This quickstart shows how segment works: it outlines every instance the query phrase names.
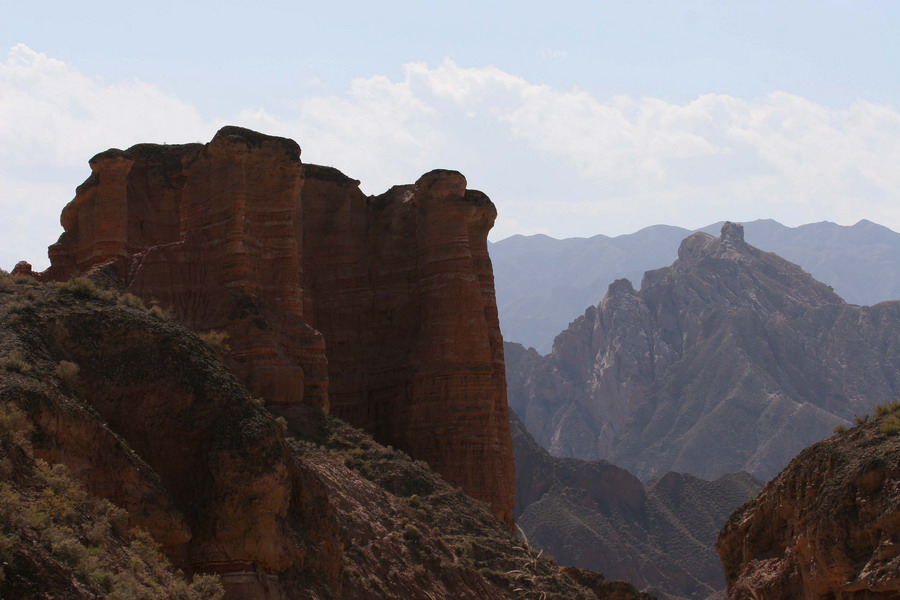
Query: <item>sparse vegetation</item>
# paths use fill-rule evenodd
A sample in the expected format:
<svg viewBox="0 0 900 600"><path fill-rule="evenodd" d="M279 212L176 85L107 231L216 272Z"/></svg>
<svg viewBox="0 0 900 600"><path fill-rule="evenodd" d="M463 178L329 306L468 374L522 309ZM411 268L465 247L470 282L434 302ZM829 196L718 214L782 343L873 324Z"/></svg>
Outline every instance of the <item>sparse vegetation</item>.
<svg viewBox="0 0 900 600"><path fill-rule="evenodd" d="M191 582L172 567L149 535L139 530L127 531L127 513L106 500L90 497L72 477L64 465L29 459L25 463L20 456L13 476L0 483L0 597L22 597L23 585L31 591L40 568L63 569L67 588L74 579L87 597L104 597L108 599L185 600L221 600L224 594L217 577L205 575L195 576ZM18 446L30 457L28 438L32 427L24 413L13 404L6 402L0 405L0 450L9 455L12 446Z"/></svg>
<svg viewBox="0 0 900 600"><path fill-rule="evenodd" d="M16 348L9 352L6 356L0 358L0 369L17 372L24 375L29 373L32 368L30 364L28 364L23 353L20 349Z"/></svg>
<svg viewBox="0 0 900 600"><path fill-rule="evenodd" d="M32 430L31 424L23 412L14 404L10 402L4 402L0 404L0 443L7 445L10 444L28 449L29 444L28 440Z"/></svg>
<svg viewBox="0 0 900 600"><path fill-rule="evenodd" d="M78 381L79 368L77 364L64 360L59 362L56 368L56 374L57 376L63 384L69 387L74 387Z"/></svg>
<svg viewBox="0 0 900 600"><path fill-rule="evenodd" d="M149 314L153 315L162 320L172 320L176 317L174 311L169 307L164 307L156 300L152 300L150 309L148 310Z"/></svg>
<svg viewBox="0 0 900 600"><path fill-rule="evenodd" d="M833 428L833 433L837 434L842 433L846 431L846 426L843 424L839 424Z"/></svg>
<svg viewBox="0 0 900 600"><path fill-rule="evenodd" d="M900 414L894 413L888 416L879 426L879 434L883 436L891 436L900 433Z"/></svg>
<svg viewBox="0 0 900 600"><path fill-rule="evenodd" d="M227 342L229 335L227 332L220 330L210 330L198 334L198 337L212 349L221 355L225 355L230 351L230 347Z"/></svg>
<svg viewBox="0 0 900 600"><path fill-rule="evenodd" d="M60 289L80 299L95 299L93 300L105 299L109 300L114 298L117 294L102 289L93 281L86 277L75 277L67 281L59 284Z"/></svg>
<svg viewBox="0 0 900 600"><path fill-rule="evenodd" d="M147 309L143 301L137 296L130 293L125 293L118 296L117 302L122 305L140 309L141 310L146 311Z"/></svg>
<svg viewBox="0 0 900 600"><path fill-rule="evenodd" d="M895 401L875 406L875 415L880 416L890 415L895 413L900 412L900 401Z"/></svg>

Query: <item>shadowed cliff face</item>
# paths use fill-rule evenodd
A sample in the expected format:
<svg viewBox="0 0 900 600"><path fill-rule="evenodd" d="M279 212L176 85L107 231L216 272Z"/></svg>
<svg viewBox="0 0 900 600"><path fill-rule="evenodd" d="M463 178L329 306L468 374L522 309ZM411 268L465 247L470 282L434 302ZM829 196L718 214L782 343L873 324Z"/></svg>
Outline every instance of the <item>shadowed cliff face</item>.
<svg viewBox="0 0 900 600"><path fill-rule="evenodd" d="M512 426L516 466L517 495L516 518L531 543L554 556L560 563L599 571L610 577L624 579L663 598L689 598L702 600L725 587L721 565L713 547L718 531L734 509L753 497L761 485L746 473L727 474L714 481L701 480L690 475L670 472L646 485L625 470L607 462L553 457L537 445L517 418L513 415Z"/></svg>
<svg viewBox="0 0 900 600"><path fill-rule="evenodd" d="M144 145L101 153L90 161L92 173L62 214L63 235L50 249L51 266L42 279L61 280L102 267L127 291L173 311L176 317L196 331L222 330L228 334L228 364L253 393L274 404L321 407L429 463L448 480L489 505L505 521L512 523L513 471L507 416L503 354L486 239L497 212L482 193L466 189L466 178L454 171L432 171L413 185L395 187L379 197L365 197L355 181L334 169L301 164L296 142L227 126L210 143L179 146Z"/></svg>
<svg viewBox="0 0 900 600"><path fill-rule="evenodd" d="M894 405L894 413L872 419L814 445L801 453L753 500L734 513L719 537L716 548L723 562L731 598L769 600L796 598L815 600L842 598L850 600L896 598L900 587L900 546L896 537L900 527L900 438L897 434L900 418Z"/></svg>
<svg viewBox="0 0 900 600"><path fill-rule="evenodd" d="M600 306L590 308L557 337L552 354L544 358L517 345L507 345L511 403L538 441L555 454L588 458L606 458L646 479L672 469L708 478L743 469L763 479L771 478L803 447L825 436L832 427L897 394L900 371L900 302L885 302L869 308L849 305L794 264L745 244L740 226L728 223L718 239L699 232L683 240L677 261L670 267L646 273L639 293L625 279L613 283Z"/></svg>

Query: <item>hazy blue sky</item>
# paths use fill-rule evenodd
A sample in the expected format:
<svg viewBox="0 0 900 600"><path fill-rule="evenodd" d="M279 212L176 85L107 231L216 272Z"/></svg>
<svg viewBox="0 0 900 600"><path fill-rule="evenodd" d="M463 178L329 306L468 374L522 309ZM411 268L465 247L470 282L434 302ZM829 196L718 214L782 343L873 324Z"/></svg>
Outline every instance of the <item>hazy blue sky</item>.
<svg viewBox="0 0 900 600"><path fill-rule="evenodd" d="M495 2L219 2L48 2L7 5L0 24L0 223L0 267L9 268L19 257L46 267L46 246L59 235L58 213L88 173L87 160L101 150L144 142L208 141L220 125L234 123L297 139L307 161L333 165L360 180L366 193L379 193L392 184L411 182L430 168L457 168L495 201L501 214L493 237L540 232L559 237L625 233L659 222L695 227L723 219L775 218L790 225L827 219L848 225L864 217L900 230L900 2L761 1Z"/></svg>

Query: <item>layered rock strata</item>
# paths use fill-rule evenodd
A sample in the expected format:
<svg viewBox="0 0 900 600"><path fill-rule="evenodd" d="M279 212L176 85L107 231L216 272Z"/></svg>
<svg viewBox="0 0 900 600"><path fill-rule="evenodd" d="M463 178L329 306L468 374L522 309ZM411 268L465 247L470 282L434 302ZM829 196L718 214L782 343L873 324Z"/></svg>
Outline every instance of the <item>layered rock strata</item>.
<svg viewBox="0 0 900 600"><path fill-rule="evenodd" d="M768 600L802 598L809 600L844 599L880 599L897 598L900 590L900 546L897 539L900 522L900 417L894 405L894 414L886 414L831 437L803 451L753 500L734 513L720 535L716 548L723 562L728 583L729 598Z"/></svg>
<svg viewBox="0 0 900 600"><path fill-rule="evenodd" d="M486 195L467 189L465 177L454 171L432 171L413 185L395 187L379 197L365 197L355 181L330 168L302 164L296 142L227 126L209 143L178 146L141 145L102 153L90 160L92 174L62 213L63 235L50 249L51 265L43 279L61 280L102 267L117 277L123 289L165 309L198 332L221 330L228 334L228 363L251 392L276 405L302 404L325 409L421 459L511 523L514 491L502 348L486 236L497 214Z"/></svg>
<svg viewBox="0 0 900 600"><path fill-rule="evenodd" d="M772 477L802 448L824 437L833 427L900 393L900 302L884 302L871 307L848 305L830 289L790 262L746 244L741 225L726 223L719 239L700 232L685 239L673 266L646 273L639 292L626 279L614 282L600 305L591 307L556 338L553 352L545 357L516 345L507 345L510 402L538 441L556 455L608 459L645 479L673 470L711 478L743 469L764 481Z"/></svg>

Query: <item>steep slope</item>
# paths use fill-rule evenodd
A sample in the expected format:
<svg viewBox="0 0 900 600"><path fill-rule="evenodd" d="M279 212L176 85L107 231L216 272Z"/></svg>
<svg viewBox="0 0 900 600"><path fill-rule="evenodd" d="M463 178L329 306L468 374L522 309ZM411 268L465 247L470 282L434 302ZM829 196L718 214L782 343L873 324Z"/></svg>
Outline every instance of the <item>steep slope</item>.
<svg viewBox="0 0 900 600"><path fill-rule="evenodd" d="M666 225L655 225L634 233L611 238L600 235L587 238L554 239L543 235L515 236L490 244L496 279L498 305L505 339L535 348L544 355L551 351L553 338L586 306L596 303L614 280L624 278L637 282L645 271L669 264L676 259L679 243L693 231ZM819 280L833 287L838 294L851 304L869 305L886 300L900 299L900 234L865 219L848 227L824 221L790 228L772 220L744 222L746 241L759 248L774 253L800 266ZM694 230L717 235L722 222Z"/></svg>
<svg viewBox="0 0 900 600"><path fill-rule="evenodd" d="M5 598L121 599L164 595L189 600L220 600L224 591L215 576L201 575L188 582L184 576L175 570L146 534L125 528L127 513L108 502L87 495L62 464L51 465L33 456L30 440L32 429L30 422L13 402L2 402L0 406L0 464L3 480L0 487L0 595ZM6 359L2 370L7 371L13 363ZM21 362L14 369L27 369L27 363Z"/></svg>
<svg viewBox="0 0 900 600"><path fill-rule="evenodd" d="M900 404L883 406L877 418L864 420L857 426L828 438L803 451L754 500L735 512L722 532L716 546L725 567L729 592L732 598L752 597L762 600L793 598L816 600L839 598L848 600L897 598L900 587L900 546L897 542L900 518Z"/></svg>
<svg viewBox="0 0 900 600"><path fill-rule="evenodd" d="M146 528L176 566L191 572L218 573L229 599L396 599L433 597L586 599L615 597L590 591L511 535L508 526L490 514L487 507L439 478L423 463L379 444L362 432L324 414L320 408L297 404L271 404L277 417L254 398L210 347L187 329L142 306L137 298L98 288L92 280L78 278L64 284L42 284L29 277L0 275L0 447L9 454L7 431L19 431L16 444L31 446L34 457L66 468L88 493L127 511L125 526ZM109 594L112 583L79 570L78 545L52 546L42 569L46 576L30 580L29 596L39 597L69 583L66 598L91 598ZM28 581L28 566L15 551L5 573L7 582ZM87 523L62 523L71 535L92 535ZM66 510L66 503L42 493L52 510ZM28 536L30 530L15 526L2 534ZM16 411L21 411L26 426L10 426ZM23 468L14 462L0 461L10 473ZM65 502L81 502L69 488ZM3 497L5 517L9 523L9 497ZM139 597L135 591L108 597ZM26 514L11 521L41 517Z"/></svg>
<svg viewBox="0 0 900 600"><path fill-rule="evenodd" d="M645 479L672 470L709 478L744 469L764 481L772 477L802 448L824 437L836 424L845 423L883 400L897 397L900 372L900 302L885 302L869 308L847 305L830 289L793 264L745 243L741 225L726 223L719 239L699 232L682 241L678 260L670 267L646 273L639 293L626 279L613 283L600 306L591 307L556 338L553 352L546 357L509 345L510 402L538 441L556 455L608 459Z"/></svg>
<svg viewBox="0 0 900 600"><path fill-rule="evenodd" d="M645 485L628 472L607 462L552 457L535 443L517 418L513 417L512 425L517 471L517 520L533 545L550 553L562 563L599 571L610 577L627 579L639 587L648 589L661 598L706 598L725 586L721 565L713 547L719 531L733 510L756 495L762 485L746 473L728 474L714 481L705 481L686 474L670 473Z"/></svg>
<svg viewBox="0 0 900 600"><path fill-rule="evenodd" d="M450 481L491 506L497 515L512 524L513 468L508 427L503 354L486 239L497 213L486 195L466 188L466 178L454 171L431 171L414 185L398 186L377 197L366 197L355 182L335 169L302 164L296 141L226 126L209 143L172 146L141 144L124 151L111 149L90 159L91 174L62 213L63 235L50 249L51 267L41 277L55 282L100 269L122 289L168 310L197 332L221 331L228 335L228 364L252 393L273 404L319 406L428 463Z"/></svg>

